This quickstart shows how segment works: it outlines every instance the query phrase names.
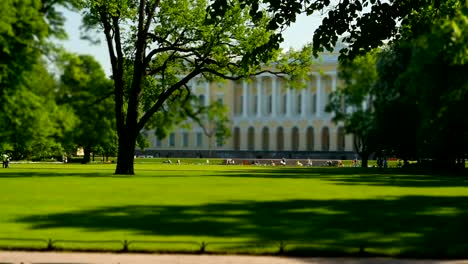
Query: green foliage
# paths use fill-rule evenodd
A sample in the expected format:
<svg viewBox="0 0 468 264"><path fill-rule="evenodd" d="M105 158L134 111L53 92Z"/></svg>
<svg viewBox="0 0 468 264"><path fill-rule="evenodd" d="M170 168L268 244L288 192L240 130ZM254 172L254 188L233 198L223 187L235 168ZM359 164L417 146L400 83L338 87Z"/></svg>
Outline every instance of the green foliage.
<svg viewBox="0 0 468 264"><path fill-rule="evenodd" d="M67 134L68 147L67 152L73 153L77 148L81 147L87 152L94 152L103 151L111 146L116 144L115 135L115 122L114 105L112 95L112 84L110 80L106 78L105 74L98 62L93 57L86 55L78 55L68 54L63 59L61 64L62 72L60 79L61 84L57 94L59 104L67 106L71 108L76 116L79 117L79 122L71 132Z"/></svg>
<svg viewBox="0 0 468 264"><path fill-rule="evenodd" d="M268 27L270 19L268 15L252 18L252 10L236 1L232 1L230 6L226 6L225 13L220 16L213 16L208 12L210 1L168 0L161 1L151 0L115 0L111 1L93 0L85 0L84 7L86 28L98 29L106 36L113 72L117 130L119 139L119 148L117 174L133 174L133 155L137 138L143 128L155 128L158 137L163 137L172 126L187 118L205 113L208 109L193 103L194 97L188 83L195 78L201 78L208 81L218 81L224 79L236 80L264 72L289 73L294 74L293 83L305 75L305 68L311 61L309 48L302 52L289 52L284 56L280 55L277 44L273 49L270 44L275 35L275 31ZM216 121L217 131L226 131L220 124L224 122ZM218 116L223 111L216 111ZM281 58L282 62L274 64Z"/></svg>
<svg viewBox="0 0 468 264"><path fill-rule="evenodd" d="M58 10L58 6L71 8L77 7L78 3L72 0L7 0L0 3L0 75L0 149L13 152L14 158L48 157L62 154L62 139L76 121L68 108L55 105L55 92L57 88L57 82L47 69L48 62L43 61L43 55L50 55L56 51L55 46L49 40L53 38L62 38L66 36L63 27L64 18Z"/></svg>
<svg viewBox="0 0 468 264"><path fill-rule="evenodd" d="M314 54L326 50L333 50L341 36L343 41L347 45L340 50L342 60L346 58L351 59L383 45L413 38L428 32L431 22L440 17L453 17L457 10L466 4L466 0L450 0L446 1L434 0L423 1L401 0L380 1L374 0L336 1L320 0L240 0L242 6L248 6L251 14L255 21L263 19L266 12L271 18L267 27L271 29L283 29L296 21L297 15L304 13L311 15L321 14L326 16L313 35ZM220 0L215 0L209 9L211 16L223 16L232 4L232 1ZM280 31L270 38L269 47L276 47L283 39Z"/></svg>
<svg viewBox="0 0 468 264"><path fill-rule="evenodd" d="M326 111L334 113L333 122L343 122L346 133L353 134L354 138L354 147L360 155L363 161L362 166L367 168L367 160L369 155L373 152L377 150L379 142L377 135L376 115L373 109L373 103L374 91L378 78L376 67L376 62L378 54L376 50L365 55L357 57L352 60L341 61L339 67L339 78L342 81L337 90L331 93L329 102L326 107Z"/></svg>
<svg viewBox="0 0 468 264"><path fill-rule="evenodd" d="M72 128L76 121L74 116L68 107L58 106L55 102L55 96L54 92L57 88L57 84L52 75L48 72L44 63L32 65L32 70L24 73L23 81L23 85L17 85L15 90L6 91L3 96L3 110L0 115L0 124L1 128L0 137L0 141L7 145L9 151L13 152L14 158L19 159L35 157L39 157L61 156L62 148L60 143L63 138Z"/></svg>
<svg viewBox="0 0 468 264"><path fill-rule="evenodd" d="M466 43L466 30L468 30L468 2L451 11L454 13L450 16L442 16L433 22L428 33L422 34L413 42L409 46L411 54L405 71L403 75L408 81L410 96L415 99L420 119L420 124L417 130L417 134L420 156L429 156L450 164L455 161L460 164L468 152L468 134L460 127L465 127L468 123L467 117L463 113L467 112L468 79L464 73L467 69L466 62L468 55L468 47Z"/></svg>
<svg viewBox="0 0 468 264"><path fill-rule="evenodd" d="M6 89L13 89L15 85L20 83L23 76L21 72L31 70L31 66L35 64L41 54L39 48L41 43L47 36L47 24L40 10L40 1L36 0L7 0L0 3L0 15L1 19L0 24L0 82L1 87L0 96L4 93Z"/></svg>

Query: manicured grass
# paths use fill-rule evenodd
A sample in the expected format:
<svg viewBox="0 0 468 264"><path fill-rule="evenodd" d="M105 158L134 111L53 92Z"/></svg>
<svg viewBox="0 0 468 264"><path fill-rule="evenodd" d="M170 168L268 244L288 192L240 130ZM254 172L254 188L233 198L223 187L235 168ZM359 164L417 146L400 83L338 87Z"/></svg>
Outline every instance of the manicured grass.
<svg viewBox="0 0 468 264"><path fill-rule="evenodd" d="M215 252L276 253L282 240L286 245L285 251L291 254L340 255L355 254L361 246L369 254L397 256L426 257L468 257L468 178L462 176L409 174L397 169L380 170L373 168L365 170L358 168L310 168L202 165L173 165L153 163L136 163L136 176L113 176L115 165L33 164L12 164L12 168L0 170L0 247L46 247L46 241L27 241L5 240L9 238L32 238L57 240L52 246L68 249L121 250L123 240L130 240L129 250L197 251L201 242L207 243L206 251Z"/></svg>

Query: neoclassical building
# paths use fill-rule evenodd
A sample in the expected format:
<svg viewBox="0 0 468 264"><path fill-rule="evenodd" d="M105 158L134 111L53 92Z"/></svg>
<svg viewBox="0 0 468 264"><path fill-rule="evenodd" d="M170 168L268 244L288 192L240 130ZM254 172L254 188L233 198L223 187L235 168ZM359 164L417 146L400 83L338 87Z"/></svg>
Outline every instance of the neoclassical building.
<svg viewBox="0 0 468 264"><path fill-rule="evenodd" d="M164 139L158 139L149 130L147 134L151 146L147 150L167 152L172 151L176 153L204 151L217 152L260 152L264 153L287 152L352 152L352 135L345 135L343 127L331 121L333 115L324 111L328 102L329 94L337 88L337 79L338 53L324 53L311 69L309 77L303 89L287 89L284 78L271 74L262 74L246 80L217 82L211 83L201 79L192 80L189 85L193 93L197 95L202 103L207 105L214 101L218 101L226 106L229 111L228 116L230 120L231 137L224 141L218 140L213 136L208 137L201 127L193 124L190 129L184 128L177 128Z"/></svg>

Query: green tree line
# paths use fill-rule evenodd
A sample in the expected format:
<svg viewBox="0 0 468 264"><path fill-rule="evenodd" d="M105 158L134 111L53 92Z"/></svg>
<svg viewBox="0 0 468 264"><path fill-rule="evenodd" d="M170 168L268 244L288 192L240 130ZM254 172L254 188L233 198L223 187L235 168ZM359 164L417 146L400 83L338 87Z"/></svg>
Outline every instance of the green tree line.
<svg viewBox="0 0 468 264"><path fill-rule="evenodd" d="M42 159L62 156L76 152L78 148L84 149L86 162L91 151L107 155L114 155L116 151L116 140L113 115L113 102L110 96L111 81L105 75L99 64L90 56L80 56L66 53L53 41L67 38L63 27L65 19L58 10L59 7L76 10L80 7L77 1L21 0L7 0L0 3L0 75L0 152L9 154L15 159Z"/></svg>
<svg viewBox="0 0 468 264"><path fill-rule="evenodd" d="M209 81L237 80L275 68L274 74L285 73L290 75L290 86L295 87L305 77L313 55L325 50L332 50L339 39L346 45L340 51L340 74L344 84L331 98L328 110L334 112L336 122L344 122L347 132L355 135L356 148L365 160L371 153L399 156L403 159L432 160L441 167L461 167L467 152L466 84L467 32L467 1L455 0L392 0L388 1L370 0L210 0L9 0L0 2L0 149L12 151L18 158L68 151L82 146L87 161L91 152L118 152L116 174L134 174L133 157L143 129L153 129L162 137L172 127L188 117L201 122L200 116L224 111L210 111L217 107L198 104L187 83L199 75ZM112 75L109 80L91 57L68 55L52 44L54 39L62 39L67 35L63 28L64 18L58 10L58 6L82 12L85 30L97 32L105 37L112 67ZM302 13L309 15L320 13L326 16L312 37L312 44L300 51L283 53L279 48L284 30ZM222 117L210 116L220 128L226 120ZM53 74L50 68L51 61L57 68Z"/></svg>

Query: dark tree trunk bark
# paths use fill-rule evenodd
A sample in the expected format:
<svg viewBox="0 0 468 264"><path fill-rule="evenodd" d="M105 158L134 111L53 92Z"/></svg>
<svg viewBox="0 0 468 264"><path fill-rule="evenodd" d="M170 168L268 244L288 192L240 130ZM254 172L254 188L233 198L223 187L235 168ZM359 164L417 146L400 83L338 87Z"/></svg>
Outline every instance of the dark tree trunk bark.
<svg viewBox="0 0 468 264"><path fill-rule="evenodd" d="M117 164L115 174L120 175L134 175L134 157L136 142L136 138L128 134L130 133L120 133L119 140L118 138L119 144L117 158Z"/></svg>
<svg viewBox="0 0 468 264"><path fill-rule="evenodd" d="M362 155L362 159L361 166L363 168L367 168L368 166L368 155Z"/></svg>
<svg viewBox="0 0 468 264"><path fill-rule="evenodd" d="M91 152L91 148L85 147L83 149L84 153L84 157L82 163L85 164L89 163L90 162Z"/></svg>

